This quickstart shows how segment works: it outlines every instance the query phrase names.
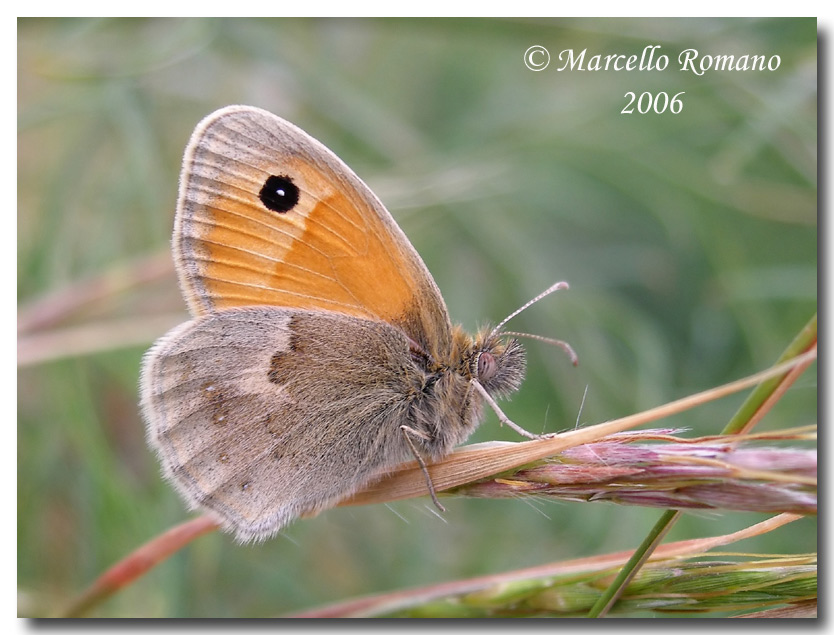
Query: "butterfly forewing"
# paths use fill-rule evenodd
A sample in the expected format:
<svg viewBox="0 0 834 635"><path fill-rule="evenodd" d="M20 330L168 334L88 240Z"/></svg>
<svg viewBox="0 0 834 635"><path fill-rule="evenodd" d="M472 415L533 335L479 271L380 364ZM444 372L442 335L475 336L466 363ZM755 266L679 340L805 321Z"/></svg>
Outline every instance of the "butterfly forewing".
<svg viewBox="0 0 834 635"><path fill-rule="evenodd" d="M250 107L228 107L209 116L196 129L185 155L175 227L174 246L179 278L194 315L231 307L263 305L330 311L384 321L398 326L425 350L442 357L448 352L451 326L445 304L424 263L384 207L362 181L330 151L295 126L270 113ZM289 209L270 209L264 202L263 191L271 176L279 180L281 195L296 194L282 190L297 188L297 199L291 196Z"/></svg>

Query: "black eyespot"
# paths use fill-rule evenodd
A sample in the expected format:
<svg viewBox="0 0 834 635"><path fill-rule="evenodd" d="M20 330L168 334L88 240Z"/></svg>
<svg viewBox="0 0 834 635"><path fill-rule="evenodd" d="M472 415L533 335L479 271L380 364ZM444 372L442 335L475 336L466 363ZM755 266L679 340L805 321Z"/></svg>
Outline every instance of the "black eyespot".
<svg viewBox="0 0 834 635"><path fill-rule="evenodd" d="M298 188L289 177L271 175L266 180L259 194L260 201L270 210L280 213L286 213L297 205L299 198L299 192Z"/></svg>

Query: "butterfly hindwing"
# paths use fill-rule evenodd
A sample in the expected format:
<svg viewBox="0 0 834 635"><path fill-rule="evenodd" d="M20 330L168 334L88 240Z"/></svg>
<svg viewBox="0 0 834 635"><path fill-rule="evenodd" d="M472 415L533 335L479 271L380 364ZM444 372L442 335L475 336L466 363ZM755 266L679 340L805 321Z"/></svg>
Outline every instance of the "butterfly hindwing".
<svg viewBox="0 0 834 635"><path fill-rule="evenodd" d="M331 313L264 307L221 310L180 325L160 340L145 358L142 401L149 423L148 434L161 459L165 474L188 499L210 509L243 540L266 537L295 517L332 505L368 481L377 471L410 457L398 425L407 420L408 396L420 388L420 378L406 371L411 365L407 340L397 329L383 323Z"/></svg>

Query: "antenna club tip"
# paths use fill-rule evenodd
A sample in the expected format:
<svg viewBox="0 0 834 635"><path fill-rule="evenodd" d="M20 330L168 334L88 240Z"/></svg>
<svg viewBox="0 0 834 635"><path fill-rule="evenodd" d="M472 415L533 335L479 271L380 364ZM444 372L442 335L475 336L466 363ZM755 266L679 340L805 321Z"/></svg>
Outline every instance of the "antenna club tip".
<svg viewBox="0 0 834 635"><path fill-rule="evenodd" d="M571 362L574 367L579 367L579 360L578 356L571 346L566 343L564 345L565 350L568 355Z"/></svg>

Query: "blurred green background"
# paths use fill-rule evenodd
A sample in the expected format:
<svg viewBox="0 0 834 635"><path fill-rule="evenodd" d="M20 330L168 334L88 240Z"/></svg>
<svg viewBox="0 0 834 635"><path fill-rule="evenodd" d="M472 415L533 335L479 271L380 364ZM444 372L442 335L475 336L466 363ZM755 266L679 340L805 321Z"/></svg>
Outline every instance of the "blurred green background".
<svg viewBox="0 0 834 635"><path fill-rule="evenodd" d="M58 610L110 565L156 534L189 517L146 445L136 397L140 357L154 339L187 316L170 263L169 245L181 154L195 124L213 109L236 102L259 106L289 119L329 146L377 192L420 252L443 293L453 319L471 329L497 321L558 279L572 284L515 319L511 328L568 340L581 357L575 370L559 350L528 341L529 377L505 412L532 432L574 428L586 388L581 424L623 416L768 367L817 309L817 36L815 19L569 19L559 20L355 19L25 19L18 22L18 574L20 615L45 615ZM635 547L661 511L596 504L449 499L442 519L424 498L388 506L336 509L294 524L266 544L239 547L226 534L205 536L97 609L100 616L268 616L368 593L438 582ZM665 72L556 72L558 51L636 54L654 43L672 60ZM782 64L776 72L708 72L700 77L677 70L677 55L689 47L707 54L779 54ZM812 368L762 423L762 430L815 423L817 387ZM688 513L668 539L718 535L764 519L753 513ZM739 545L744 551L803 552L816 550L816 523L810 518L767 537ZM740 394L660 424L689 427L693 436L718 433L744 397ZM682 113L620 115L627 91L684 93ZM524 68L523 54L532 44L548 47L554 61L541 73ZM472 441L518 438L490 415Z"/></svg>

